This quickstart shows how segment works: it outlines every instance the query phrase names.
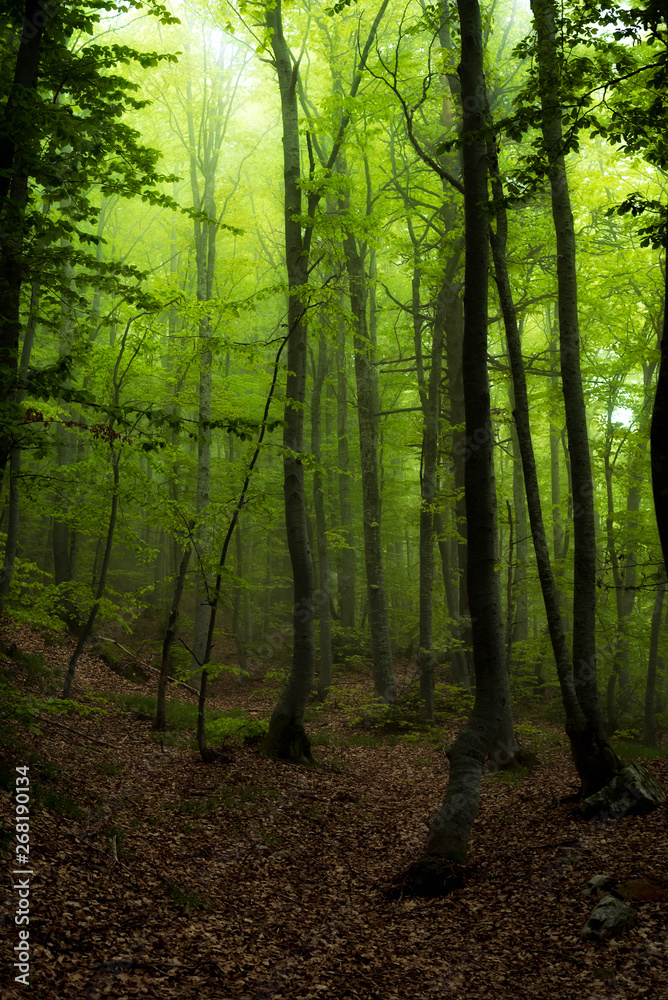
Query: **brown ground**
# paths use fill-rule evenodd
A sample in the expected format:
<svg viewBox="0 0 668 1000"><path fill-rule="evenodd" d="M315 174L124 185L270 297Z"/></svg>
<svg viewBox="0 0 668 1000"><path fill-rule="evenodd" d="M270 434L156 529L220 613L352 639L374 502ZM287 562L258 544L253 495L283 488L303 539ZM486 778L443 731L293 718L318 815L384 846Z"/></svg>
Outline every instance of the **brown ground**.
<svg viewBox="0 0 668 1000"><path fill-rule="evenodd" d="M31 805L30 988L14 983L12 948L18 942L12 881L13 843L5 850L2 910L4 959L0 980L2 1000L36 996L51 1000L146 997L203 1000L281 998L304 1000L446 998L510 1000L626 997L668 1000L668 900L636 903L636 924L620 938L604 944L581 943L578 935L593 906L580 892L594 874L607 874L622 879L646 877L668 888L666 809L644 818L585 823L560 799L575 790L574 776L562 740L541 751L542 766L514 783L496 775L484 779L480 814L474 830L467 883L446 898L386 900L383 891L393 877L419 856L429 821L442 798L447 781L448 761L437 749L404 745L315 747L321 767L308 769L267 760L251 747L234 747L228 762L204 765L192 749L162 748L150 738L150 723L111 709L101 717L62 716L44 723L42 735L21 736L11 767L26 763L30 752L61 767L58 777L31 766L31 780L72 798L86 813L77 819L37 804ZM75 696L88 687L98 692L139 690L90 657L82 660ZM249 690L231 685L217 707L248 707ZM0 791L0 827L13 827L13 798ZM309 729L343 730L342 717L333 710L326 720ZM655 759L649 766L668 788L668 759ZM65 660L67 651L54 646L48 656ZM264 709L256 685L250 707ZM6 621L0 639L10 640Z"/></svg>

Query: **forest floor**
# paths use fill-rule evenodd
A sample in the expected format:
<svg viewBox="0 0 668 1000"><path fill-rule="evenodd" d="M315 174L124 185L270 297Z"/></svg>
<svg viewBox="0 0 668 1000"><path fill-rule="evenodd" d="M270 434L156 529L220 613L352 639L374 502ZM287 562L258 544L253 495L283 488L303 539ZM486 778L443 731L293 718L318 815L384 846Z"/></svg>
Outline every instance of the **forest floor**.
<svg viewBox="0 0 668 1000"><path fill-rule="evenodd" d="M485 775L465 884L445 898L386 898L386 887L421 853L429 821L444 798L449 764L438 744L363 735L333 703L310 714L317 766L303 767L266 759L254 747L231 743L226 760L205 765L190 746L155 742L150 720L106 702L103 713L46 717L37 735L15 725L6 731L0 799L0 847L7 874L3 881L0 992L4 1000L33 996L53 1000L147 997L202 1000L448 998L509 1000L628 997L668 1000L668 897L633 903L638 919L622 936L602 944L582 942L579 935L594 903L580 893L592 876L603 873L620 879L645 878L668 890L668 827L665 807L643 818L584 822L563 799L577 789L564 738L556 726L542 725L534 747L542 763L530 773ZM14 922L18 896L12 881L14 767L30 765L30 987L15 982L11 962L19 931ZM87 654L80 664L73 697L92 704L91 695L151 693L154 685L133 685ZM232 684L214 700L214 707L267 714L272 706L261 686ZM68 651L6 621L0 623L0 640L44 653L52 668L66 664ZM668 758L648 760L652 772L668 789ZM445 744L455 735L457 722L443 732ZM190 700L190 694L172 689L169 697Z"/></svg>

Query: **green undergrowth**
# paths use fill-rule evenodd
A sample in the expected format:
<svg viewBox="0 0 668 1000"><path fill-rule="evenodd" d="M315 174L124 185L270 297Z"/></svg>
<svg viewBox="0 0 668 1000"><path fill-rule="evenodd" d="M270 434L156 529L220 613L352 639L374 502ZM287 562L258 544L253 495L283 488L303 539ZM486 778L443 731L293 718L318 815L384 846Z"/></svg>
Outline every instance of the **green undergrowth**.
<svg viewBox="0 0 668 1000"><path fill-rule="evenodd" d="M59 786L65 777L62 767L56 762L48 761L32 751L23 758L29 767L31 808L45 808L56 812L64 818L82 820L86 818L88 812ZM0 787L10 794L14 793L16 776L15 765L18 747L6 734L0 745ZM2 837L0 833L0 854L2 850Z"/></svg>
<svg viewBox="0 0 668 1000"><path fill-rule="evenodd" d="M168 879L166 882L166 891L171 903L172 907L180 913L185 914L195 911L202 911L207 909L209 904L199 892L181 886L174 881Z"/></svg>
<svg viewBox="0 0 668 1000"><path fill-rule="evenodd" d="M211 709L205 709L205 724L207 741L214 745L224 745L229 740L236 741L261 739L268 730L268 722L250 717L244 709L235 708L222 711ZM167 732L153 732L152 738L166 745L174 745L182 748L196 746L194 739L197 727L198 708L195 704L182 702L176 699L166 701ZM135 713L142 721L150 721L155 718L157 706L157 697L139 694L127 694L125 695L108 695L109 699L118 709Z"/></svg>
<svg viewBox="0 0 668 1000"><path fill-rule="evenodd" d="M125 694L121 695L109 694L107 699L122 710L136 713L141 716L145 716L147 720L155 718L157 707L157 697L141 694ZM176 699L171 699L166 701L166 712L168 728L177 729L193 729L197 723L198 708L196 704L182 702ZM242 709L231 709L222 712L210 709L205 709L205 718L208 723L220 718L227 718L248 719L248 713Z"/></svg>
<svg viewBox="0 0 668 1000"><path fill-rule="evenodd" d="M643 745L639 743L626 740L621 740L613 739L612 744L613 748L620 758L626 761L641 761L668 757L668 748L655 748Z"/></svg>

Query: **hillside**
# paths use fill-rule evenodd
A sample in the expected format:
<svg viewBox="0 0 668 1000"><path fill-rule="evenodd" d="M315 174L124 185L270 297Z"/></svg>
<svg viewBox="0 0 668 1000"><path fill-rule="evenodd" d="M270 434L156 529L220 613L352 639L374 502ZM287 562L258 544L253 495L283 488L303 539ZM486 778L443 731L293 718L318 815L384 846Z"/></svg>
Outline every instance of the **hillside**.
<svg viewBox="0 0 668 1000"><path fill-rule="evenodd" d="M637 921L622 937L601 945L580 942L579 931L593 908L580 892L594 874L645 880L668 890L666 811L615 822L581 822L572 803L559 802L576 788L563 737L554 725L526 726L541 762L529 775L486 775L465 884L443 899L387 898L385 891L392 879L420 854L429 820L445 792L448 761L434 739L377 735L349 725L349 715L333 704L308 710L317 766L308 768L265 759L253 745L227 739L224 760L206 766L177 729L161 744L152 736L150 720L127 699L152 693L153 683L135 686L89 655L81 660L74 697L105 708L103 712L46 718L38 735L11 723L4 731L0 826L5 867L11 871L14 767L30 765L30 990L15 981L7 960L17 939L11 878L4 878L2 913L5 961L0 986L4 1000L33 996L53 1000L147 997L247 1000L258 998L391 1000L396 997L518 1000L621 997L667 998L668 897L635 902ZM243 689L231 682L212 706L240 720L268 713L271 705L258 682ZM5 619L0 639L44 655L46 668L61 664L68 651L24 630L16 634ZM26 667L5 659L5 672L26 691ZM649 762L653 773L668 787L668 760L658 755ZM187 706L192 696L174 689L169 696Z"/></svg>

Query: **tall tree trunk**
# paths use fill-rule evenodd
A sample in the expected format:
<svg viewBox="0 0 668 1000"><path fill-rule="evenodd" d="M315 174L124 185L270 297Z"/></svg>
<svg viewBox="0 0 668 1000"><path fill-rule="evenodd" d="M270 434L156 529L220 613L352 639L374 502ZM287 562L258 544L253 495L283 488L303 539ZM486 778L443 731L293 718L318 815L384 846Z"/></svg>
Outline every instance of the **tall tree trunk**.
<svg viewBox="0 0 668 1000"><path fill-rule="evenodd" d="M354 318L354 342L361 462L365 559L369 616L374 673L374 697L390 704L396 699L387 604L382 562L381 519L381 505L378 475L378 432L377 395L374 391L372 371L372 349L367 327L364 265L353 233L348 233L343 244L349 281L351 310Z"/></svg>
<svg viewBox="0 0 668 1000"><path fill-rule="evenodd" d="M652 416L650 438L653 497L658 530L662 549L664 564L668 567L668 260L664 260L664 305L663 322L659 347L660 353L659 373L656 388Z"/></svg>
<svg viewBox="0 0 668 1000"><path fill-rule="evenodd" d="M312 390L311 407L311 448L316 464L313 480L313 487L316 535L316 545L318 556L318 598L316 602L319 610L320 642L320 667L318 681L318 698L324 699L332 682L332 665L329 566L329 557L326 530L326 521L323 473L320 468L321 458L322 394L328 367L327 342L327 331L323 327L320 332L317 362Z"/></svg>
<svg viewBox="0 0 668 1000"><path fill-rule="evenodd" d="M53 545L54 583L59 586L70 584L75 580L78 543L77 530L68 523L67 516L71 502L65 499L64 517L55 516L52 531ZM58 466L65 469L75 463L77 458L77 443L76 435L62 423L56 425L56 453ZM63 296L60 307L59 354L61 358L72 352L72 337L73 315L70 303ZM59 615L71 631L75 633L81 624L75 603L72 599L70 588L65 587L59 599ZM64 270L64 281L70 292L74 287L74 277L71 265L66 262ZM70 248L70 243L65 240L61 240L61 249ZM65 409L69 419L75 418L70 407ZM66 211L68 206L61 203L61 210ZM69 379L66 383L66 388L70 388L71 384ZM60 506L63 502L57 498L56 503Z"/></svg>
<svg viewBox="0 0 668 1000"><path fill-rule="evenodd" d="M543 143L549 163L548 171L556 242L561 383L564 399L573 502L573 668L577 697L587 723L586 729L571 735L571 744L580 743L582 765L587 774L585 791L591 793L611 779L618 769L618 760L608 745L598 692L598 679L596 669L596 544L593 488L586 413L580 366L580 344L575 257L575 232L563 150L562 113L559 95L559 59L557 51L556 12L553 0L531 0L537 35L538 74L541 97Z"/></svg>
<svg viewBox="0 0 668 1000"><path fill-rule="evenodd" d="M198 562L192 663L191 661L192 683L199 687L201 670L205 663L204 656L211 610L211 575L208 565L211 546L211 530L207 522L207 517L210 498L211 446L212 355L211 344L211 321L208 313L202 312L198 331L199 347L198 441L197 460L196 509L196 547ZM206 109L202 113L203 120L200 129L196 130L192 108L191 82L188 78L189 109L187 116L190 147L190 174L193 205L199 211L204 211L210 220L215 220L216 210L214 196L215 176L218 154L209 123L205 123ZM196 287L197 301L203 306L211 300L215 259L217 226L212 222L194 219L194 237L196 256ZM198 172L201 168L204 174L201 192Z"/></svg>
<svg viewBox="0 0 668 1000"><path fill-rule="evenodd" d="M513 416L522 466L529 520L549 632L556 664L566 716L567 729L582 730L586 724L584 715L577 699L570 656L564 633L559 594L553 573L543 518L537 472L530 425L529 405L520 334L508 271L506 253L508 223L503 201L504 193L498 167L495 139L491 136L487 145L494 198L499 206L496 215L496 230L490 225L489 234L494 264L494 272L504 324L513 385Z"/></svg>
<svg viewBox="0 0 668 1000"><path fill-rule="evenodd" d="M509 707L510 697L505 659L501 594L496 568L497 550L497 523L489 381L487 367L488 285L487 190L487 158L485 136L483 50L480 11L477 0L458 0L461 35L461 61L458 69L462 100L463 172L465 191L465 264L463 372L468 453L465 469L466 512L468 528L468 577L476 687L475 704L465 728L449 750L450 774L445 800L430 829L426 852L464 864L479 803L482 767Z"/></svg>
<svg viewBox="0 0 668 1000"><path fill-rule="evenodd" d="M346 334L345 324L342 317L337 328L337 429L338 486L341 532L345 544L338 553L337 569L341 627L351 629L355 627L355 555L353 525L353 514L350 493L350 462L347 418L348 414Z"/></svg>
<svg viewBox="0 0 668 1000"><path fill-rule="evenodd" d="M527 580L528 538L527 512L520 450L516 427L514 422L511 426L511 442L513 462L513 500L515 527L515 560L512 585L514 602L514 616L512 634L512 643L523 642L528 638L528 603Z"/></svg>
<svg viewBox="0 0 668 1000"><path fill-rule="evenodd" d="M419 526L419 649L418 660L422 716L430 722L434 717L434 673L432 592L434 567L433 556L439 425L440 419L440 391L444 338L445 306L449 284L442 284L433 325L431 361L428 382L425 378L422 351L422 323L421 319L419 246L413 238L415 257L413 279L413 299L412 306L418 385L423 417L423 429L421 463L421 500ZM412 237L412 227L408 218L409 229Z"/></svg>
<svg viewBox="0 0 668 1000"><path fill-rule="evenodd" d="M561 376L565 408L573 502L574 570L572 661L577 699L586 720L586 728L569 732L572 747L578 758L585 793L591 793L606 784L618 770L619 762L607 743L605 726L598 693L595 629L596 589L596 547L593 488L586 413L580 366L575 233L563 150L562 113L559 95L560 76L554 0L530 0L536 27L539 83L541 97L543 142L547 159L556 242Z"/></svg>
<svg viewBox="0 0 668 1000"><path fill-rule="evenodd" d="M10 455L8 519L7 532L2 570L0 572L0 613L2 613L4 602L9 592L14 572L18 547L20 527L20 482L22 463L22 442L17 433L13 440L13 445ZM40 295L40 283L33 280L29 315L23 342L19 369L21 376L27 372L30 362L36 329ZM22 400L24 392L19 389L18 400Z"/></svg>
<svg viewBox="0 0 668 1000"><path fill-rule="evenodd" d="M24 12L24 29L21 33L11 87L0 121L0 490L15 438L15 428L21 420L18 383L21 289L25 273L24 243L26 235L26 211L29 195L29 165L39 138L32 109L37 97L38 76L44 27L53 15L53 11L47 11L43 0L26 0Z"/></svg>
<svg viewBox="0 0 668 1000"><path fill-rule="evenodd" d="M266 23L271 32L271 46L280 89L283 138L285 251L288 278L288 370L283 434L285 519L293 578L293 662L287 685L281 693L271 718L267 750L275 755L298 760L310 757L310 744L304 729L303 718L306 702L311 690L315 670L314 593L314 569L308 537L302 456L304 448L303 414L306 395L307 345L306 304L302 300L302 292L308 280L308 253L304 245L301 226L302 208L298 106L296 89L299 66L294 65L283 31L281 0L266 12Z"/></svg>
<svg viewBox="0 0 668 1000"><path fill-rule="evenodd" d="M456 534L452 549L459 575L458 616L453 631L458 650L458 658L464 662L458 666L460 674L467 678L466 686L473 683L473 671L471 629L467 571L467 537L466 508L464 492L465 474L468 447L465 430L452 429L452 460L456 498L455 502ZM464 390L462 365L464 326L462 300L461 295L453 294L449 301L446 323L446 364L448 376L449 422L455 429L465 424Z"/></svg>

